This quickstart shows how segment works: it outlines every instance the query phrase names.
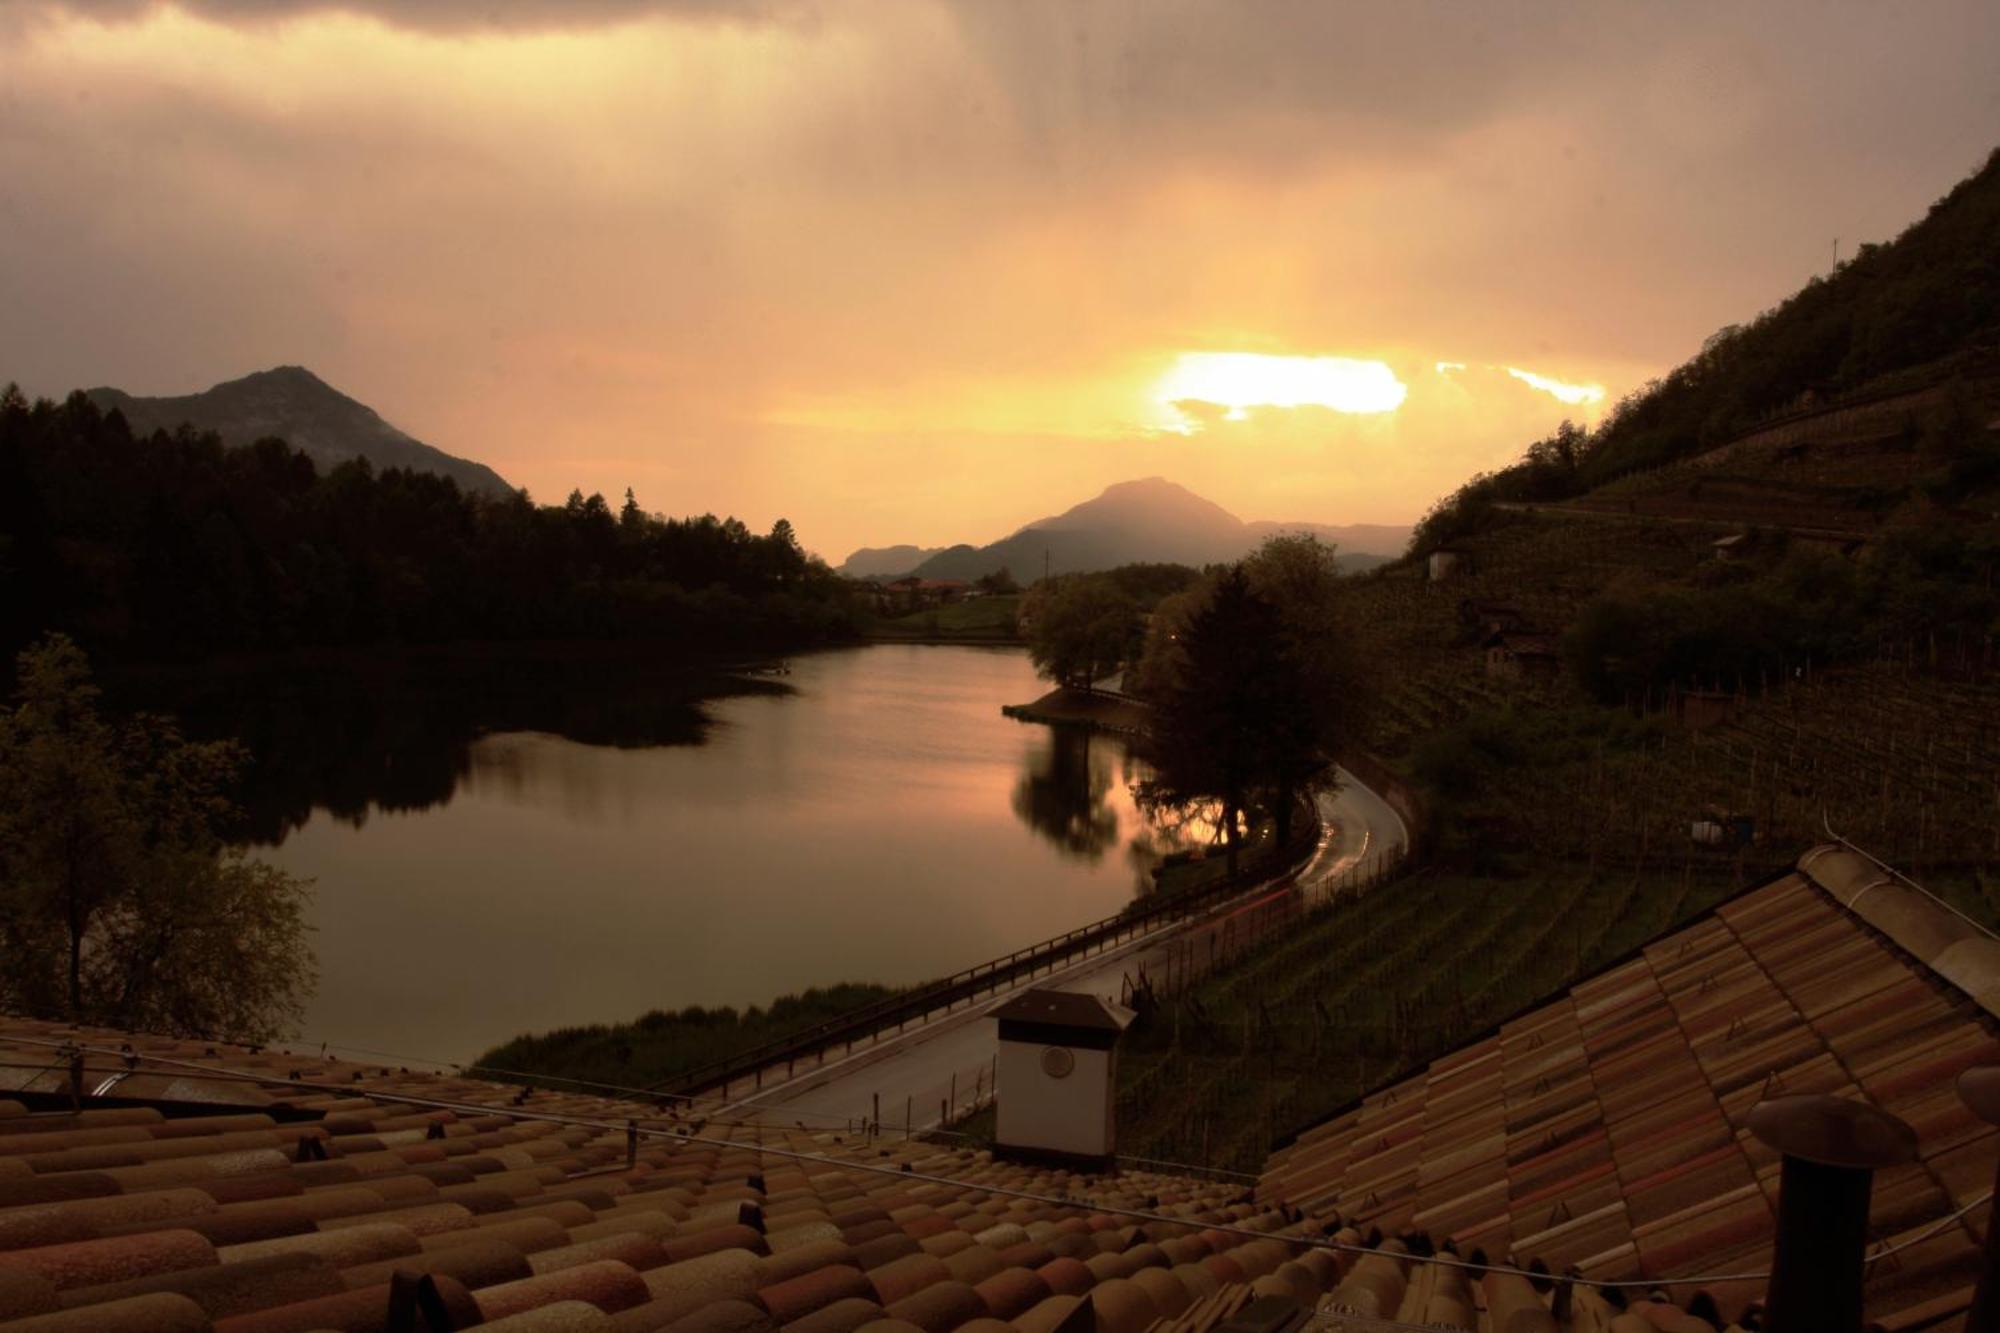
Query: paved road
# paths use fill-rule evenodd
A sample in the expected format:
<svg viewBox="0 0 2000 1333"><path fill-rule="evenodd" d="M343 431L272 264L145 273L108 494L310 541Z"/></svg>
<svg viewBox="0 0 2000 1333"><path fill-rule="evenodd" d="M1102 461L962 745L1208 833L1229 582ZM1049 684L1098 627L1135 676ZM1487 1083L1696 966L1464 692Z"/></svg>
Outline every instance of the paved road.
<svg viewBox="0 0 2000 1333"><path fill-rule="evenodd" d="M814 1127L862 1121L877 1113L885 1129L903 1127L906 1113L918 1130L939 1124L942 1101L956 1097L953 1105L968 1106L985 1090L991 1061L997 1050L997 1028L988 1013L1011 997L1002 993L843 1057L837 1057L789 1081L738 1097L727 1113ZM1396 856L1407 844L1408 833L1401 819L1386 802L1343 769L1338 790L1319 799L1324 829L1319 847L1296 878L1297 887L1312 901L1335 895L1347 881ZM1157 976L1164 970L1175 941L1220 918L1293 890L1287 885L1254 891L1187 922L1178 923L1022 984L1098 994L1117 1001L1127 978L1143 966Z"/></svg>

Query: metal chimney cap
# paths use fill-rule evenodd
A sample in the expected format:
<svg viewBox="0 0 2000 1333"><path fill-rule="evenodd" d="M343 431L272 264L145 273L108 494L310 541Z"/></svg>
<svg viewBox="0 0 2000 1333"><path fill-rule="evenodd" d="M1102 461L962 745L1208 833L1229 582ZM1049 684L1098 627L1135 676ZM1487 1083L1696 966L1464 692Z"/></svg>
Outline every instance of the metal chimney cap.
<svg viewBox="0 0 2000 1333"><path fill-rule="evenodd" d="M1906 1163L1916 1156L1917 1137L1913 1129L1902 1120L1870 1104L1821 1094L1807 1094L1770 1099L1754 1106L1747 1117L1748 1126L1760 1141L1785 1155L1828 1166L1862 1170L1876 1170Z"/></svg>
<svg viewBox="0 0 2000 1333"><path fill-rule="evenodd" d="M1959 1075L1956 1085L1958 1094L1972 1113L1989 1124L2000 1125L2000 1066L1988 1065L1969 1068Z"/></svg>

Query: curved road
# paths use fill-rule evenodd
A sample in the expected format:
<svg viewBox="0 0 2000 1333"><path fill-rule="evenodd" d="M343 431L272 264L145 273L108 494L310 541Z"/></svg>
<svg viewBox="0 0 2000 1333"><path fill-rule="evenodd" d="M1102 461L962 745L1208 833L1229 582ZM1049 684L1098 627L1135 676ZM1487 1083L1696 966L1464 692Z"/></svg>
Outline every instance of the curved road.
<svg viewBox="0 0 2000 1333"><path fill-rule="evenodd" d="M845 1057L837 1056L789 1080L740 1096L722 1110L782 1124L798 1122L813 1128L862 1121L878 1113L885 1130L904 1128L906 1113L917 1130L937 1126L942 1102L956 1095L955 1106L967 1106L984 1090L988 1067L997 1051L997 1030L989 1012L1028 986L1099 994L1117 1002L1126 978L1143 966L1159 973L1176 939L1223 915L1272 895L1271 886L1251 890L1199 917L1172 925L944 1016L939 1016ZM1310 903L1334 896L1353 878L1395 858L1408 845L1408 833L1399 815L1379 796L1341 768L1338 788L1318 799L1323 828L1320 844L1294 881Z"/></svg>

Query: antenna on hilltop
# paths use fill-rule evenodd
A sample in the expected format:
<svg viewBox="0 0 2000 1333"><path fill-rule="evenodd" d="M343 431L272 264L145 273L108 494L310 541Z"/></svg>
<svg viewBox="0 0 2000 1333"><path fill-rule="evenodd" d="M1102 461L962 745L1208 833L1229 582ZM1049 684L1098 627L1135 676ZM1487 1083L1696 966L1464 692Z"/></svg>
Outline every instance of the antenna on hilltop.
<svg viewBox="0 0 2000 1333"><path fill-rule="evenodd" d="M1837 271L1839 263L1839 239L1837 236L1832 239L1832 252L1831 271Z"/></svg>

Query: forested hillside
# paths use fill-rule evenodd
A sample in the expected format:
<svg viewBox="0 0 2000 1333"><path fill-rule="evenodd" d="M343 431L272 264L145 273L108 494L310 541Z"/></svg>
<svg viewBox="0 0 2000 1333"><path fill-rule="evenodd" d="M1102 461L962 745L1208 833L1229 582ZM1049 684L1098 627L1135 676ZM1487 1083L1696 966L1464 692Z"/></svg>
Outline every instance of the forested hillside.
<svg viewBox="0 0 2000 1333"><path fill-rule="evenodd" d="M1691 457L1740 436L1777 414L1842 400L1846 396L1947 382L1974 374L2000 351L2000 153L1998 149L1979 170L1934 204L1928 214L1891 243L1863 246L1831 275L1813 280L1777 307L1717 331L1682 365L1623 400L1594 432L1567 428L1530 449L1520 464L1473 480L1438 505L1419 527L1415 545L1423 552L1458 539L1487 520L1493 502L1549 502L1576 496L1624 476ZM1939 497L1951 502L2000 481L2000 461L1924 459Z"/></svg>
<svg viewBox="0 0 2000 1333"><path fill-rule="evenodd" d="M670 521L644 512L628 491L622 509L574 492L563 506L537 506L522 492L499 498L469 495L445 477L349 462L322 473L311 459L273 438L232 450L213 434L157 432L144 438L79 392L64 402L29 402L11 386L0 400L0 661L45 629L67 630L96 655L117 659L183 658L328 645L568 638L669 640L687 647L790 647L852 634L852 612L839 579L804 552L783 520L768 535L710 516Z"/></svg>

